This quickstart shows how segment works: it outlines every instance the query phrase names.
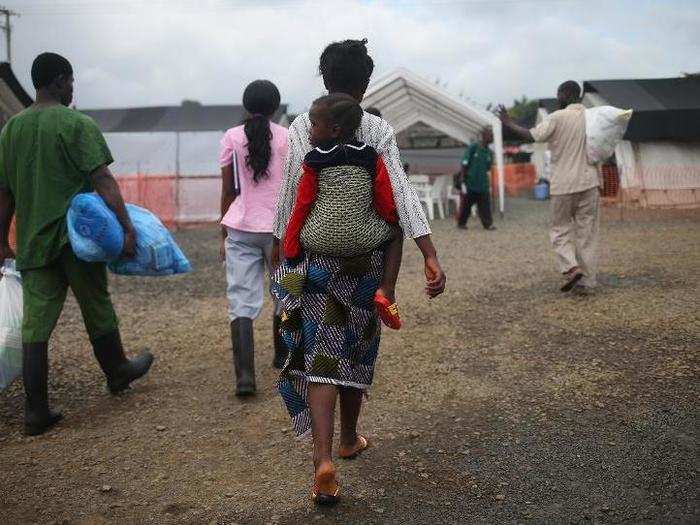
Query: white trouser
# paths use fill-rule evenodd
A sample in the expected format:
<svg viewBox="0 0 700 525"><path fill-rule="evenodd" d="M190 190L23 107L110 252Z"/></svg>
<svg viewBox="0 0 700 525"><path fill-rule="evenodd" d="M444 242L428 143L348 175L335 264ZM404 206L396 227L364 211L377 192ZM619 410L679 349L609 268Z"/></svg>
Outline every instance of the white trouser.
<svg viewBox="0 0 700 525"><path fill-rule="evenodd" d="M555 195L551 196L552 220L552 226L550 234L550 239L557 258L557 270L564 274L576 266L580 267L584 275L581 284L588 287L594 287L597 283L597 251L600 211L600 198L599 191L596 187L585 191L571 194Z"/></svg>
<svg viewBox="0 0 700 525"><path fill-rule="evenodd" d="M258 317L262 309L265 291L267 285L266 278L270 268L273 233L253 233L227 228L228 234L225 242L227 285L227 296L229 304L229 317L230 321L243 317L254 319Z"/></svg>

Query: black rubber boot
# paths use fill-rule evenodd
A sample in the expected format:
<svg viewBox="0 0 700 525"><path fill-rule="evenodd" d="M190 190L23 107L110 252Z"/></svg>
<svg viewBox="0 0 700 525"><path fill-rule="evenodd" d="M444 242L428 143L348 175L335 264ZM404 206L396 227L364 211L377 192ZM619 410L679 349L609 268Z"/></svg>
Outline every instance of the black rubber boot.
<svg viewBox="0 0 700 525"><path fill-rule="evenodd" d="M273 335L274 351L273 368L282 369L286 363L288 352L286 345L280 333L281 321L281 317L277 315L273 315Z"/></svg>
<svg viewBox="0 0 700 525"><path fill-rule="evenodd" d="M233 357L236 385L236 396L246 396L254 394L256 389L255 382L254 355L253 322L251 318L240 317L231 322L231 334Z"/></svg>
<svg viewBox="0 0 700 525"><path fill-rule="evenodd" d="M23 345L23 378L25 393L25 434L29 436L39 435L47 431L62 419L62 413L50 411L48 404L48 343L32 343Z"/></svg>
<svg viewBox="0 0 700 525"><path fill-rule="evenodd" d="M149 371L154 359L153 355L148 351L143 351L135 358L130 360L126 358L122 344L119 331L117 330L91 340L95 355L106 377L109 391L113 394L117 394L129 388L130 383L143 376Z"/></svg>

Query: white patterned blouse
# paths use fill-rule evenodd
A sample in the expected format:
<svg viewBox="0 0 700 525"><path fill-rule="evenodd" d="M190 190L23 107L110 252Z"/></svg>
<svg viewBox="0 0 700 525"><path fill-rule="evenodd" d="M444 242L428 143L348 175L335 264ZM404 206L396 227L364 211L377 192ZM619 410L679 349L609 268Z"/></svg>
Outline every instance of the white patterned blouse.
<svg viewBox="0 0 700 525"><path fill-rule="evenodd" d="M373 147L382 158L389 174L401 228L407 238L416 238L430 234L431 230L421 204L403 169L400 156L393 129L385 120L365 112L356 136L357 140L364 142ZM301 175L301 168L305 155L313 149L309 141L310 121L307 112L298 116L290 126L288 137L288 152L284 167L273 230L275 237L282 239L295 202L296 193Z"/></svg>

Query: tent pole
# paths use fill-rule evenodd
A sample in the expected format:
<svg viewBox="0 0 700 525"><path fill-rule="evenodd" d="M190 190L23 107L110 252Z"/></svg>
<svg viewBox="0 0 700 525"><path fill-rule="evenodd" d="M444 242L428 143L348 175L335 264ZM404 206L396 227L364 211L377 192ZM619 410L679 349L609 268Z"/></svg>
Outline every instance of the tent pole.
<svg viewBox="0 0 700 525"><path fill-rule="evenodd" d="M504 169L503 144L501 121L497 120L492 123L497 170L498 172L498 185L499 211L502 219L504 216L504 202L505 192Z"/></svg>
<svg viewBox="0 0 700 525"><path fill-rule="evenodd" d="M178 231L181 217L180 204L180 132L176 130L175 135L176 142L175 143L175 210L173 220L173 228Z"/></svg>

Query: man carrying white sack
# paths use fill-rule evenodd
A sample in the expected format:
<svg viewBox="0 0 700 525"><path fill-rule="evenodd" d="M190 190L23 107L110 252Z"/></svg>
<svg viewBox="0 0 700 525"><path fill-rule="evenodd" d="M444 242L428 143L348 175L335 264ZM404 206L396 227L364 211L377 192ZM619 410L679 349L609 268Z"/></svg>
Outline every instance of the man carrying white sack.
<svg viewBox="0 0 700 525"><path fill-rule="evenodd" d="M561 109L553 113L536 127L529 130L514 123L503 106L499 106L499 116L504 125L528 142L547 142L551 151L552 173L550 189L552 214L551 242L556 254L558 270L565 276L566 282L561 288L562 292L576 291L583 293L596 286L597 254L601 183L596 166L589 162L586 152L586 131L585 108L581 103L581 88L575 81L567 81L558 86L557 99Z"/></svg>

